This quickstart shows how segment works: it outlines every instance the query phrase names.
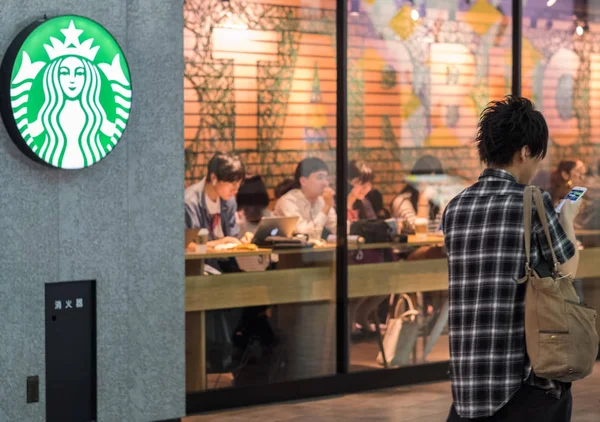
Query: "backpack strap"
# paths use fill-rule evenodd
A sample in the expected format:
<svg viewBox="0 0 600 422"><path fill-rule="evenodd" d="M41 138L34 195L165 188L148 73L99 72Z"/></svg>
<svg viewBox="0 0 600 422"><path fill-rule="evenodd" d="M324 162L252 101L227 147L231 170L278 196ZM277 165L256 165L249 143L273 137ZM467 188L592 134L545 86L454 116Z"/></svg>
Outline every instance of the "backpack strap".
<svg viewBox="0 0 600 422"><path fill-rule="evenodd" d="M558 276L560 264L559 263L552 245L552 239L549 230L549 228L545 211L545 207L541 190L537 187L533 187L533 195L537 211L544 230L545 234L552 257L553 263L553 268L554 276Z"/></svg>
<svg viewBox="0 0 600 422"><path fill-rule="evenodd" d="M526 257L526 276L530 275L532 271L530 266L531 262L531 249L533 202L535 201L536 210L541 223L552 255L554 276L557 276L559 272L559 263L552 246L552 241L548 225L542 193L538 187L534 186L527 186L524 191L523 201L524 205L524 234Z"/></svg>
<svg viewBox="0 0 600 422"><path fill-rule="evenodd" d="M523 194L524 216L524 236L526 259L525 270L526 268L526 277L530 276L532 271L530 266L531 244L532 230L533 196L533 186L526 186Z"/></svg>

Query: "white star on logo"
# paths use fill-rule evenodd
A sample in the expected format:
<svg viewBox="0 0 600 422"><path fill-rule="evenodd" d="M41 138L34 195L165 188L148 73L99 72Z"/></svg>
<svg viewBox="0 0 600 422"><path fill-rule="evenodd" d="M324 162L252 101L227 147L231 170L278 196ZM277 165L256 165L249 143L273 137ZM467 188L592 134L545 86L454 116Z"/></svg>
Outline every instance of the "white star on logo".
<svg viewBox="0 0 600 422"><path fill-rule="evenodd" d="M76 28L73 21L71 21L69 27L66 29L61 29L61 31L65 36L65 41L64 45L67 47L71 45L80 46L79 37L84 31Z"/></svg>

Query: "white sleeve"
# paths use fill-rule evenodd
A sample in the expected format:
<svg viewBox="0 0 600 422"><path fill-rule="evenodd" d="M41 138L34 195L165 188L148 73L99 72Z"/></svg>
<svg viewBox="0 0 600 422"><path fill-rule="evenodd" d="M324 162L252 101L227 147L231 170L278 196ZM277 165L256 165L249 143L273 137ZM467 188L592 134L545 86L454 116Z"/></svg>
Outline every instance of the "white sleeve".
<svg viewBox="0 0 600 422"><path fill-rule="evenodd" d="M416 212L410 200L401 195L400 195L393 200L392 209L392 214L394 218L402 218L408 221L412 225L414 225L416 217Z"/></svg>
<svg viewBox="0 0 600 422"><path fill-rule="evenodd" d="M298 204L292 196L285 196L280 198L276 205L275 213L278 215L288 217L299 217L296 227L296 232L306 234L313 235L316 230L324 227L327 222L328 216L321 212L311 221L309 216L303 215L302 211Z"/></svg>
<svg viewBox="0 0 600 422"><path fill-rule="evenodd" d="M335 235L337 232L337 214L335 208L332 207L326 217L326 221L325 226L331 233ZM324 215L321 211L320 215Z"/></svg>

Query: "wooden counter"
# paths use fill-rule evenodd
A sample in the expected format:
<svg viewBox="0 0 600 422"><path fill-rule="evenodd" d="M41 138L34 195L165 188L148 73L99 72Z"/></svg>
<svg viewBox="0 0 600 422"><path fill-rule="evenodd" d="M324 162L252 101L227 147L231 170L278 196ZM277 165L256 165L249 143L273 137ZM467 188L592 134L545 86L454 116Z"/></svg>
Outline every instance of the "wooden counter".
<svg viewBox="0 0 600 422"><path fill-rule="evenodd" d="M315 246L314 248L298 249L282 249L276 250L265 248L259 248L253 251L245 250L228 250L222 251L210 249L205 253L186 251L185 256L186 261L200 260L220 258L267 255L274 254L282 255L287 254L298 254L320 252L335 252L336 246L333 244L327 244L323 246ZM442 236L429 236L423 240L418 240L415 235L410 235L407 243L389 243L349 244L348 249L352 251L356 250L387 249L415 248L416 247L443 244L444 240Z"/></svg>
<svg viewBox="0 0 600 422"><path fill-rule="evenodd" d="M209 252L205 254L186 253L186 264L200 263L209 258L270 255L271 253L292 254L322 253L331 255L330 265L305 268L296 268L253 273L249 272L218 275L186 275L186 294L185 298L186 320L186 391L203 391L206 387L204 329L205 311L213 310L265 305L335 301L335 276L334 245L329 245L312 249L275 251L270 250ZM447 289L447 259L401 261L373 264L351 265L348 271L349 297L353 298L421 291L435 291ZM600 278L600 248L581 250L578 278ZM409 242L407 246L438 245L444 240L438 237L424 242ZM364 249L396 248L407 245L374 244L360 246ZM355 244L351 249L359 249Z"/></svg>
<svg viewBox="0 0 600 422"><path fill-rule="evenodd" d="M307 249L291 249L281 250L259 249L254 251L236 250L219 251L209 250L205 253L187 252L185 256L186 264L186 294L185 298L186 320L186 391L202 391L206 389L206 347L204 333L206 311L250 306L335 301L335 245L329 244ZM321 265L308 268L293 268L255 273L250 272L215 275L204 275L204 261L208 259L235 257L269 256L272 254L303 257L306 262L318 257ZM406 270L379 266L388 264L371 264L350 266L349 280L351 297L363 296L367 288L374 288L376 293L380 291L400 288L403 279L395 276L384 277L378 280L380 274L392 271L396 274L402 274ZM399 250L412 249L422 246L443 244L443 236L429 236L424 240L419 240L414 236L409 236L407 243L351 244L348 250L390 249ZM416 279L411 275L423 268L423 264L417 264L415 271L407 271L410 276L405 278L407 286L413 286ZM431 290L432 286L419 285L419 290ZM402 263L389 263L394 266Z"/></svg>

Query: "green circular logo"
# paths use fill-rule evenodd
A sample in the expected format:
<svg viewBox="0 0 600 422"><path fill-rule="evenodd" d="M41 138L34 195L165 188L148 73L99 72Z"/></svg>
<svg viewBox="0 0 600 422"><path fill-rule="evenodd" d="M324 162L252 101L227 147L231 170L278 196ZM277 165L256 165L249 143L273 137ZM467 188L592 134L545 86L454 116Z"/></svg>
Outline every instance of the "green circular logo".
<svg viewBox="0 0 600 422"><path fill-rule="evenodd" d="M132 91L129 69L122 50L112 35L96 22L79 16L61 16L41 22L36 22L22 32L12 44L3 61L1 70L2 116L11 136L21 150L33 158L57 168L68 169L80 169L93 165L105 157L121 139L130 115Z"/></svg>

